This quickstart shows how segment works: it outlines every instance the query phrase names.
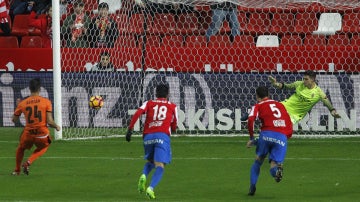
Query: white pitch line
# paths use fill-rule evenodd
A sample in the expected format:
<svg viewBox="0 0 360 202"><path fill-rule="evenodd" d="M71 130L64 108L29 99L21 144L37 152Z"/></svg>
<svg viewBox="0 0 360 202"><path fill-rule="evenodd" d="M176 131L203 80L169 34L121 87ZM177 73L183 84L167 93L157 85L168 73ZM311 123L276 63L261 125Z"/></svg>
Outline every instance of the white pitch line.
<svg viewBox="0 0 360 202"><path fill-rule="evenodd" d="M132 157L90 157L81 156L77 157L40 157L43 159L87 159L106 160L143 160L143 157L134 158ZM360 161L360 158L310 158L302 157L298 158L294 157L290 157L285 159L286 160L295 160L310 161L314 161L318 160L323 161ZM171 159L176 160L251 160L255 158L239 158L232 158L212 157L174 157ZM15 157L0 157L0 159L12 159Z"/></svg>

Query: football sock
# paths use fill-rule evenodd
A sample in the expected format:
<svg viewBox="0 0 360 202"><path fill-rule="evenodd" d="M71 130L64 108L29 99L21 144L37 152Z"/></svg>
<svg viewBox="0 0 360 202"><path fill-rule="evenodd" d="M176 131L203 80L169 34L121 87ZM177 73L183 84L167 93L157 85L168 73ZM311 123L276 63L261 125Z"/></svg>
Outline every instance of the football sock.
<svg viewBox="0 0 360 202"><path fill-rule="evenodd" d="M151 180L150 187L155 188L160 181L162 177L164 170L164 168L159 166L155 168L155 171L153 175Z"/></svg>
<svg viewBox="0 0 360 202"><path fill-rule="evenodd" d="M262 164L263 163L257 160L255 160L251 168L250 175L250 184L252 185L256 185L260 172L260 168Z"/></svg>
<svg viewBox="0 0 360 202"><path fill-rule="evenodd" d="M148 162L146 163L145 163L143 171L143 175L144 173L147 177L148 175L155 166L153 163L149 162Z"/></svg>
<svg viewBox="0 0 360 202"><path fill-rule="evenodd" d="M277 166L272 167L274 168L270 168L270 173L274 178L276 176Z"/></svg>
<svg viewBox="0 0 360 202"><path fill-rule="evenodd" d="M47 151L48 147L47 145L46 147L40 148L36 148L29 158L28 161L29 159L30 163L31 165L35 160L41 156Z"/></svg>
<svg viewBox="0 0 360 202"><path fill-rule="evenodd" d="M20 171L21 164L24 156L24 150L26 150L20 147L18 147L16 153L16 165L15 169L16 171Z"/></svg>

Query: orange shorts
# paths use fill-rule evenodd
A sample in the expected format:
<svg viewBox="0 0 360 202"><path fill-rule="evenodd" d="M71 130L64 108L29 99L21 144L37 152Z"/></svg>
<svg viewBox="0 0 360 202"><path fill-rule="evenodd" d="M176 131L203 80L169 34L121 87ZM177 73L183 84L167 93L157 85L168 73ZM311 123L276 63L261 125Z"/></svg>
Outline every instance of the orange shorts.
<svg viewBox="0 0 360 202"><path fill-rule="evenodd" d="M31 149L34 144L37 148L42 148L47 147L49 146L51 142L51 138L49 134L39 135L31 135L28 131L24 130L21 136L20 141L20 146L23 148L27 149Z"/></svg>

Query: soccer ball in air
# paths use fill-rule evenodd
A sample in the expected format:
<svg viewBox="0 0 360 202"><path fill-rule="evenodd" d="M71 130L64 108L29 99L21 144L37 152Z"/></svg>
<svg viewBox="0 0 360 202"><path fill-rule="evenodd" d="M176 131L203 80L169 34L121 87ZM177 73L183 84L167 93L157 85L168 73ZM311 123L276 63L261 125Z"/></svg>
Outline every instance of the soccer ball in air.
<svg viewBox="0 0 360 202"><path fill-rule="evenodd" d="M104 102L103 98L101 96L97 95L96 96L92 96L89 101L89 106L94 109L99 109L103 106Z"/></svg>

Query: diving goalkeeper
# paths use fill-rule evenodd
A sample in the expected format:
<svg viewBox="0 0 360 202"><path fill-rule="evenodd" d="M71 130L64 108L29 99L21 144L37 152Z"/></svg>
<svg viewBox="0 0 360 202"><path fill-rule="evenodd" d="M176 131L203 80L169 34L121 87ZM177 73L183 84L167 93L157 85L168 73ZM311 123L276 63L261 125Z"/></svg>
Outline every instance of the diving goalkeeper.
<svg viewBox="0 0 360 202"><path fill-rule="evenodd" d="M320 101L322 101L324 105L328 108L331 114L335 118L340 118L340 116L332 105L323 91L315 82L316 76L316 72L309 70L304 73L303 81L296 81L292 83L283 83L277 82L275 78L269 75L269 79L273 86L279 89L290 89L295 90L295 93L291 95L288 99L285 99L282 103L285 107L290 116L292 123L295 124L299 122L307 113L307 112L311 110L314 105Z"/></svg>

